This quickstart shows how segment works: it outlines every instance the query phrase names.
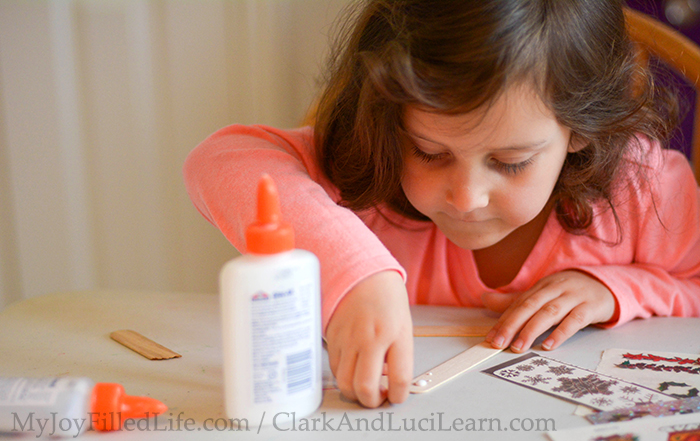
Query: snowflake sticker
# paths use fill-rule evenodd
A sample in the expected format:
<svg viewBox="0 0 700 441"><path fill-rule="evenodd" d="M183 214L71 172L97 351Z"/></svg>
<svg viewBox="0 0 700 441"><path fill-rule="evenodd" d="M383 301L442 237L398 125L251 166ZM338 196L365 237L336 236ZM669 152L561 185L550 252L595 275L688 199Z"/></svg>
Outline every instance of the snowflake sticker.
<svg viewBox="0 0 700 441"><path fill-rule="evenodd" d="M549 361L543 358L537 358L533 360L532 360L531 364L535 366L544 366L549 364Z"/></svg>
<svg viewBox="0 0 700 441"><path fill-rule="evenodd" d="M638 387L634 386L624 386L620 389L622 393L629 394L635 394L639 392L640 390Z"/></svg>
<svg viewBox="0 0 700 441"><path fill-rule="evenodd" d="M592 374L585 377L569 378L558 378L557 380L561 382L560 386L551 389L556 392L562 392L570 394L574 398L579 398L585 395L596 395L600 394L605 395L612 395L613 393L610 389L610 387L618 383L616 380L603 380L598 375Z"/></svg>
<svg viewBox="0 0 700 441"><path fill-rule="evenodd" d="M516 377L520 375L520 371L513 369L506 369L498 373L502 376L506 378L511 378Z"/></svg>
<svg viewBox="0 0 700 441"><path fill-rule="evenodd" d="M544 377L540 374L539 374L535 376L525 376L525 377L522 381L529 384L536 385L541 383L544 384L549 384L549 380L551 380L552 379L548 377Z"/></svg>
<svg viewBox="0 0 700 441"><path fill-rule="evenodd" d="M531 365L524 364L522 365L516 366L516 370L517 369L521 371L531 371L535 369L535 367Z"/></svg>
<svg viewBox="0 0 700 441"><path fill-rule="evenodd" d="M563 365L558 365L560 366L549 366L548 371L548 372L553 374L557 376L564 375L572 375L575 369L571 367Z"/></svg>
<svg viewBox="0 0 700 441"><path fill-rule="evenodd" d="M593 404L599 406L607 406L613 403L613 401L607 398L603 397L598 397L591 400L592 405Z"/></svg>
<svg viewBox="0 0 700 441"><path fill-rule="evenodd" d="M635 400L629 400L632 401L633 405L649 405L654 403L654 395L652 394L646 394L644 398L639 398Z"/></svg>

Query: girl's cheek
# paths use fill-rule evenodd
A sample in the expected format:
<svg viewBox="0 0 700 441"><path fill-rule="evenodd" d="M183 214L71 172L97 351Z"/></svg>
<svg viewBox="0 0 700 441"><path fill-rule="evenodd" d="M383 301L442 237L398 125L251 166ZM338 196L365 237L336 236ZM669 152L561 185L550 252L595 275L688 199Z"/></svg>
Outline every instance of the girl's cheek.
<svg viewBox="0 0 700 441"><path fill-rule="evenodd" d="M422 179L418 176L406 176L401 183L405 194L410 203L418 210L424 214L428 207L433 204L435 199L439 197L438 190L433 186L431 181L427 179Z"/></svg>

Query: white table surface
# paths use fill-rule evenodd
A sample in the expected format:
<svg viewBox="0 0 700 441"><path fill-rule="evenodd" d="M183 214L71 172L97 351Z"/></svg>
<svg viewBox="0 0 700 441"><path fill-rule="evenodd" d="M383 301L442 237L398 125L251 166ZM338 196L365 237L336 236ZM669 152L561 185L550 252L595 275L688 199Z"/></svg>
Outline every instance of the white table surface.
<svg viewBox="0 0 700 441"><path fill-rule="evenodd" d="M170 409L156 423L131 430L109 433L87 432L80 439L127 440L230 439L285 440L394 439L545 440L544 432L525 429L540 419L552 419L558 430L588 425L585 420L573 414L576 405L484 374L480 370L520 356L507 351L497 355L475 370L467 373L427 394L413 395L403 404L366 409L343 398L336 389L325 390L322 407L305 421L299 420L295 431L290 426L254 428L245 433L224 426L222 359L218 299L217 295L173 293L102 291L60 293L34 298L12 304L0 312L0 376L84 376L99 382L120 382L129 394L151 396L165 403ZM700 319L674 318L653 318L632 322L612 330L588 328L578 333L557 350L545 353L550 357L594 370L604 349L613 348L700 353ZM415 337L415 373L419 374L480 342L482 338L446 337ZM490 324L496 320L486 312L478 309L421 306L412 308L415 325ZM108 334L119 329L132 329L181 354L182 358L158 361L148 360L111 340ZM503 431L446 431L454 421L467 423L471 419L499 419ZM395 430L405 423L415 431ZM0 438L19 439L25 438L0 434ZM318 418L314 431L312 418Z"/></svg>

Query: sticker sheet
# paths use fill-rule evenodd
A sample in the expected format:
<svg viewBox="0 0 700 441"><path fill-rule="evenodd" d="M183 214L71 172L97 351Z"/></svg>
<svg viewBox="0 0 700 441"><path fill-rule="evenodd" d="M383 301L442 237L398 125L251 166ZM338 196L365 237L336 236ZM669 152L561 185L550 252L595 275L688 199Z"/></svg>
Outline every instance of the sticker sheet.
<svg viewBox="0 0 700 441"><path fill-rule="evenodd" d="M698 397L700 388L700 354L689 354L619 349L609 349L604 352L600 363L596 370L603 374L613 376L651 388L678 399Z"/></svg>
<svg viewBox="0 0 700 441"><path fill-rule="evenodd" d="M551 441L695 441L700 439L700 414L694 413L692 414L671 416L660 418L654 418L593 426L589 426L566 430L546 432Z"/></svg>
<svg viewBox="0 0 700 441"><path fill-rule="evenodd" d="M523 356L483 371L502 379L602 411L631 407L635 405L671 401L675 398L655 390L593 371L559 361L534 353L530 353Z"/></svg>
<svg viewBox="0 0 700 441"><path fill-rule="evenodd" d="M603 424L626 421L634 419L649 417L664 417L683 414L700 413L700 397L693 397L658 403L639 405L629 408L619 409L610 411L592 413L585 417L593 424Z"/></svg>

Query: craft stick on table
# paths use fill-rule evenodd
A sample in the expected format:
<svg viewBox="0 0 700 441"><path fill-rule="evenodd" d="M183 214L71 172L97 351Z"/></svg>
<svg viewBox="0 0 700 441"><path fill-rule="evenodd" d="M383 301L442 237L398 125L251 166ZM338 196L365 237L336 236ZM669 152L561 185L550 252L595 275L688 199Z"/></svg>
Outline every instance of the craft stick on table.
<svg viewBox="0 0 700 441"><path fill-rule="evenodd" d="M478 345L472 347L439 365L429 370L415 378L409 388L410 393L423 393L428 392L463 373L475 367L485 361L501 352L504 349L494 349L489 343L483 342Z"/></svg>
<svg viewBox="0 0 700 441"><path fill-rule="evenodd" d="M464 325L435 325L431 326L413 326L413 333L414 337L485 337L492 326Z"/></svg>
<svg viewBox="0 0 700 441"><path fill-rule="evenodd" d="M124 346L151 360L159 360L177 358L182 356L134 331L130 330L119 330L111 333L110 337Z"/></svg>

